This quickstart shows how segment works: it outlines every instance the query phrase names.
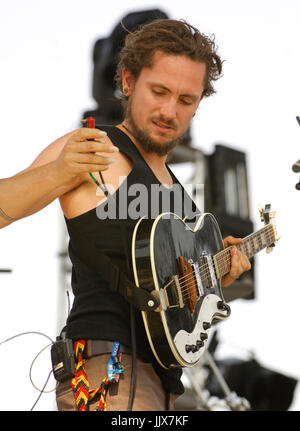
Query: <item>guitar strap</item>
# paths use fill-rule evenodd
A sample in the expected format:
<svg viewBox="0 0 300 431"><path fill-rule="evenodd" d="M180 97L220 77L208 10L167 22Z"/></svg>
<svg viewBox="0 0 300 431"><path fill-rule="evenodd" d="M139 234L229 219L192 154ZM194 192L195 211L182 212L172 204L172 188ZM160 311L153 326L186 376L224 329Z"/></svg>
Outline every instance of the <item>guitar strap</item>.
<svg viewBox="0 0 300 431"><path fill-rule="evenodd" d="M137 287L133 281L116 265L112 261L106 254L97 249L92 241L89 245L91 253L89 258L88 269L92 268L96 272L102 276L109 284L111 290L122 295L125 299L128 302L141 311L154 311L159 305L159 300L147 290L141 287ZM77 247L76 254L72 254L72 249L69 250L69 254L71 255L73 260L80 259L80 265L88 266L83 264L84 258L79 247ZM121 228L121 233L124 239L124 248L126 243L126 238L124 238L124 232ZM83 236L81 232L77 232L77 236ZM128 256L128 250L126 249L126 256Z"/></svg>

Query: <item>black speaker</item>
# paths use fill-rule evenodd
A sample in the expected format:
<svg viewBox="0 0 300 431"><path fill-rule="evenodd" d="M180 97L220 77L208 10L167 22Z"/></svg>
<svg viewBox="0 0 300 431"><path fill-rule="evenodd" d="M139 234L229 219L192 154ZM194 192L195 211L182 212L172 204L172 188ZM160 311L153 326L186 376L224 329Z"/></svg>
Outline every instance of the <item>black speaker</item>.
<svg viewBox="0 0 300 431"><path fill-rule="evenodd" d="M207 181L205 185L205 210L212 213L217 219L223 238L229 235L243 238L253 232L254 226L250 218L248 180L246 155L245 153L221 144L215 144L215 150L211 155L207 156ZM251 270L245 273L231 285L223 290L224 299L228 302L238 298L249 299L254 299L255 295L255 271L255 260L253 257L251 262L252 266Z"/></svg>

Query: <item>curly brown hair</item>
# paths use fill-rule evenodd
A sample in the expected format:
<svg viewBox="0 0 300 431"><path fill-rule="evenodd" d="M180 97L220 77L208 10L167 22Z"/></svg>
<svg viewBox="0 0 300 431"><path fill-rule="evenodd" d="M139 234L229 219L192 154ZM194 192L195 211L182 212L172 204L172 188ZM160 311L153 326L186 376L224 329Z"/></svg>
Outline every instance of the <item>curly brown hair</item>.
<svg viewBox="0 0 300 431"><path fill-rule="evenodd" d="M167 19L159 19L143 25L137 30L131 33L126 36L124 46L120 52L119 62L117 66L115 78L117 88L122 91L122 71L125 66L137 80L142 68L145 67L151 68L153 61L153 56L156 51L161 51L167 54L176 55L183 55L195 61L206 63L206 77L203 95L207 97L216 92L212 83L221 77L222 69L222 61L217 53L217 48L215 44L214 36L209 37L199 32L199 30L186 22L182 21Z"/></svg>

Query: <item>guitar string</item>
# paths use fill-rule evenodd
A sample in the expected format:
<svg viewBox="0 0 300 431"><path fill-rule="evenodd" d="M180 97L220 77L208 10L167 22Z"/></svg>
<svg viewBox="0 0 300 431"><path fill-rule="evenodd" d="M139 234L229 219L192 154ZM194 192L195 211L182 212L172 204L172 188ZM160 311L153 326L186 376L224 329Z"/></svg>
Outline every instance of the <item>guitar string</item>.
<svg viewBox="0 0 300 431"><path fill-rule="evenodd" d="M270 245L274 240L273 224L269 224L261 229L261 230L253 234L248 238L241 243L237 245L237 248L241 250L247 242L253 241L256 237L260 237L264 233L266 239L268 244L265 245L256 252L255 248L254 244L250 244L251 248L254 248L253 254L248 256L250 258L256 253L260 251ZM224 270L230 264L231 260L230 249L233 247L229 247L219 252L214 256L220 255L216 258L219 269ZM189 274L178 278L179 284L184 285L189 278L193 279L195 274ZM203 281L206 281L210 277L210 272L209 268L201 273ZM247 252L242 251L247 255Z"/></svg>
<svg viewBox="0 0 300 431"><path fill-rule="evenodd" d="M217 262L218 266L219 267L223 266L223 269L227 264L231 262L231 258L230 251L231 247L229 248L221 251L220 254L224 254L222 257L222 255L217 258ZM210 273L209 269L205 270L201 274L205 280L205 276L210 275ZM181 281L182 279L184 284L186 278L189 277L190 274L187 275L179 278L178 279L180 285ZM271 239L268 234L267 239L268 240L269 240L271 245L273 239L273 235ZM267 245L257 251L259 251L260 251L264 248L268 246L269 245ZM253 255L252 256L248 256L250 259ZM256 252L257 252L255 249L254 255Z"/></svg>
<svg viewBox="0 0 300 431"><path fill-rule="evenodd" d="M253 237L249 238L250 246L252 254L247 257L251 257L258 252L272 244L275 240L273 233L273 231L267 231L267 228L264 232L267 243L268 244L264 245L261 243L263 242L259 243L259 249L257 252L255 245L253 241L254 239ZM217 259L218 259L218 265L221 264L227 263L226 259L228 253L226 253L226 249L222 251L221 250L220 255ZM248 246L246 249L245 246L248 242L243 242L236 246L241 251L243 251L247 256ZM244 247L245 251L243 249ZM252 240L252 245L251 243Z"/></svg>
<svg viewBox="0 0 300 431"><path fill-rule="evenodd" d="M186 300L186 296L189 296L190 286L197 284L194 273L191 273L178 279L181 292L182 296L186 294L185 298ZM218 259L218 268L222 265L224 270L227 264L231 262L231 256L229 250L224 250L220 252L225 254ZM200 275L200 270L198 273L202 279L202 281L206 281L209 279L210 271L210 270L203 271ZM266 239L270 241L270 245L274 240L274 236L272 232L266 232L267 229L265 229ZM268 246L267 245L257 251L260 251ZM254 254L257 252L255 249ZM242 243L238 245L239 247Z"/></svg>
<svg viewBox="0 0 300 431"><path fill-rule="evenodd" d="M190 297L190 293L191 287L195 286L196 285L197 287L197 283L195 279L195 273L191 273L187 275L179 278L180 282L179 282L181 293L182 298L184 301ZM221 256L221 259L218 260L218 266L220 266L220 261L223 265L223 270L224 268L224 257L225 259L225 264L229 263L231 260L231 256L229 252L229 250L223 250L223 251L219 253L224 253L225 256ZM274 241L274 238L273 231L270 239L270 232L267 232L267 229L265 229L266 237L268 241L270 241L269 245L270 244ZM205 274L205 270L201 275L199 272L200 278L202 274L202 281L205 281L210 278L205 276L210 273L209 269L208 269ZM253 237L252 236L249 240L253 239ZM255 249L254 253L254 255L256 251ZM239 244L241 246L242 244L243 243ZM222 259L223 262L221 262Z"/></svg>
<svg viewBox="0 0 300 431"><path fill-rule="evenodd" d="M196 285L197 287L197 282L195 278L195 273L191 273L187 275L180 278L179 280L183 280L184 278L184 281L180 281L179 285L180 285L181 294L183 299L185 299L190 296L190 292L191 288L192 287ZM210 277L206 276L209 272L209 276L210 274L209 270L205 272L201 274L198 271L199 276L200 274L200 278L202 274L202 280L203 282L207 281ZM230 258L226 261L230 262Z"/></svg>
<svg viewBox="0 0 300 431"><path fill-rule="evenodd" d="M195 279L194 273L192 273L180 278L181 279L185 278L185 282L181 282L181 286L180 287L182 299L185 300L189 298L190 296L190 292L192 287L196 285L197 287L197 283ZM206 277L206 278L202 276L202 281L206 281L209 277ZM182 284L185 287L183 288L182 289Z"/></svg>
<svg viewBox="0 0 300 431"><path fill-rule="evenodd" d="M231 259L230 250L232 247L227 248L229 249L225 249L218 253L216 253L221 255L217 258L217 262L219 268L221 266L226 267L227 264L231 262ZM269 243L258 250L259 251L254 250L254 251L253 255L247 257L251 258L256 252L263 250L262 249L264 248L271 244L274 240L274 236L272 234L270 238L270 236L268 232L266 233L266 238ZM209 269L201 273L205 276L210 274L210 273ZM188 275L182 277L178 279L179 281L185 279L183 278L188 277ZM237 246L240 250L242 243Z"/></svg>

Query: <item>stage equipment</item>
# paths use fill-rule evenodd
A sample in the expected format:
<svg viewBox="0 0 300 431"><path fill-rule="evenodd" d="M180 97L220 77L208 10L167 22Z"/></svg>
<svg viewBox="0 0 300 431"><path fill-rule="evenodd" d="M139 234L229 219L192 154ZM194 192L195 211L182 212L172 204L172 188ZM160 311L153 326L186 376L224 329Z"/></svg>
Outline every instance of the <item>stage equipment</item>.
<svg viewBox="0 0 300 431"><path fill-rule="evenodd" d="M245 153L221 144L216 144L214 153L208 157L208 178L206 186L207 195L206 210L213 213L219 222L223 237L230 235L237 237L243 237L251 233L254 229L253 223L250 219L248 181L246 155ZM252 259L252 269L245 273L227 289L224 289L224 296L227 301L237 298L254 299L255 295L254 284L255 286L255 259Z"/></svg>
<svg viewBox="0 0 300 431"><path fill-rule="evenodd" d="M240 396L229 387L228 383L217 366L212 353L216 346L216 330L211 339L208 347L200 361L197 365L191 368L185 368L183 371L183 380L185 383L185 393L176 400L175 405L175 410L218 411L244 411L251 410L251 406L249 402L246 398ZM207 385L207 378L213 376L218 386L219 391L217 396L208 389L210 389Z"/></svg>
<svg viewBox="0 0 300 431"><path fill-rule="evenodd" d="M300 160L299 160L293 164L292 169L295 173L296 173L300 172Z"/></svg>
<svg viewBox="0 0 300 431"><path fill-rule="evenodd" d="M292 168L293 172L298 173L300 172L300 159L292 165ZM296 189L299 190L300 190L300 179L297 184L295 186ZM300 118L298 115L296 118L299 125L300 125Z"/></svg>
<svg viewBox="0 0 300 431"><path fill-rule="evenodd" d="M52 368L54 376L57 381L62 382L73 377L74 376L75 368L73 341L70 339L66 338L66 334L63 329L59 337L57 337L55 342L51 345L51 354Z"/></svg>
<svg viewBox="0 0 300 431"><path fill-rule="evenodd" d="M221 361L216 361L217 366L224 378L228 383L233 391L237 392L239 395L248 399L251 405L251 410L258 411L280 411L287 410L292 402L295 388L297 384L297 380L261 366L257 360L253 358L246 361L233 358L229 358ZM212 395L219 396L222 394L218 383L215 376L210 373L206 384L208 389Z"/></svg>
<svg viewBox="0 0 300 431"><path fill-rule="evenodd" d="M236 358L228 358L220 360L216 360L216 351L219 344L218 334L218 330L215 330L211 337L209 346L199 363L195 367L184 369L183 379L186 389L184 394L176 400L175 405L176 410L233 410L270 411L287 411L293 402L294 394L298 380L262 366L254 356L253 352L249 352L248 359L244 360Z"/></svg>
<svg viewBox="0 0 300 431"><path fill-rule="evenodd" d="M235 358L229 358L215 361L216 366L226 382L234 392L238 393L240 397L245 397L251 405L251 410L256 411L280 411L287 410L293 401L294 391L298 382L295 378L281 374L281 373L268 369L261 365L254 356L253 352L249 352L249 356L247 360L243 360ZM212 396L222 396L223 390L218 382L214 373L207 367L208 373L205 384L207 389ZM211 355L216 356L216 352L219 344L217 329L214 333L209 346L209 351Z"/></svg>

